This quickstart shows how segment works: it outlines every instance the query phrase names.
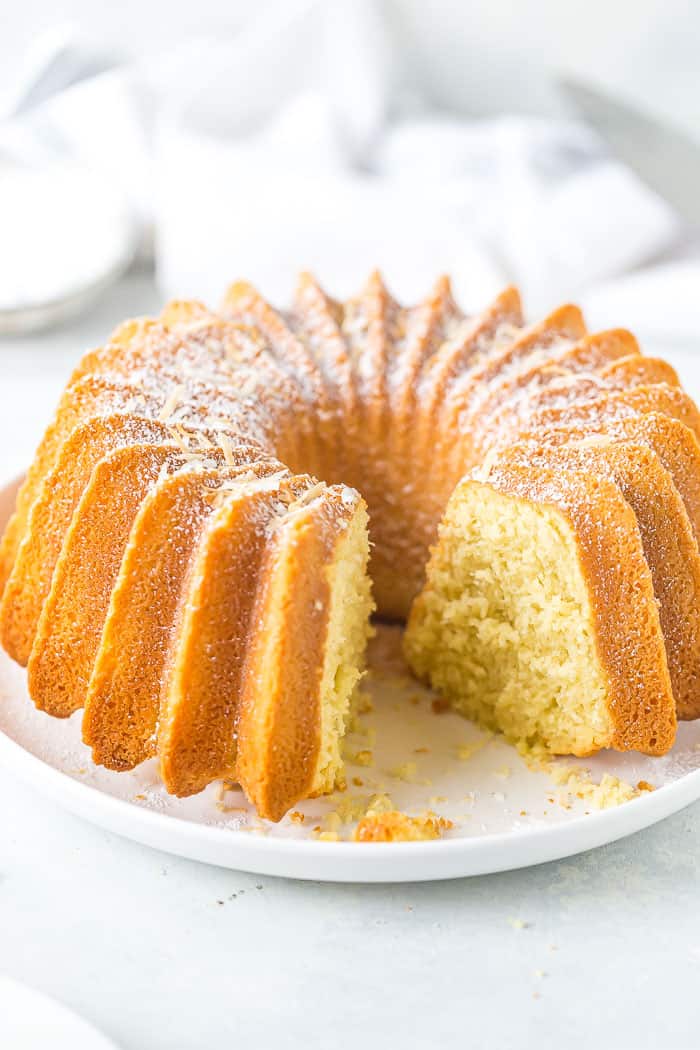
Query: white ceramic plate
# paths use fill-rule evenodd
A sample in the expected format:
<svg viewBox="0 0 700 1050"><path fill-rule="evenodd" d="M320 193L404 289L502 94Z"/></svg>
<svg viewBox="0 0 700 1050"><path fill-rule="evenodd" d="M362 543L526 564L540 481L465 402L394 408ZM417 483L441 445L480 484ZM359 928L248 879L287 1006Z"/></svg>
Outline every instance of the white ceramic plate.
<svg viewBox="0 0 700 1050"><path fill-rule="evenodd" d="M71 1011L68 1007L25 985L5 977L0 977L0 1045L8 1050L40 1050L68 1048L72 1050L117 1050L116 1046L87 1022Z"/></svg>
<svg viewBox="0 0 700 1050"><path fill-rule="evenodd" d="M568 791L557 784L550 773L530 770L512 748L496 737L488 737L457 715L432 711L433 695L407 677L400 661L398 628L380 628L367 685L375 710L363 716L361 730L349 739L348 788L343 794L298 805L295 820L288 816L276 826L258 819L239 791L213 785L195 798L180 800L168 796L160 785L153 760L130 773L112 773L93 765L80 737L80 712L64 722L37 712L27 695L25 672L0 654L0 759L20 777L78 815L128 838L175 854L239 870L306 879L360 882L431 880L500 871L556 859L602 845L651 825L700 797L700 722L682 724L673 751L660 760L605 752L585 761L567 761L596 784L607 773L635 786L642 780L656 787L621 805L597 810L590 789ZM360 844L345 840L352 834L352 819L338 826L337 813L356 816L376 794L388 794L395 807L415 815L431 810L454 823L440 840L416 843ZM0 529L11 509L15 486L0 490ZM342 841L319 841L318 829L336 831Z"/></svg>

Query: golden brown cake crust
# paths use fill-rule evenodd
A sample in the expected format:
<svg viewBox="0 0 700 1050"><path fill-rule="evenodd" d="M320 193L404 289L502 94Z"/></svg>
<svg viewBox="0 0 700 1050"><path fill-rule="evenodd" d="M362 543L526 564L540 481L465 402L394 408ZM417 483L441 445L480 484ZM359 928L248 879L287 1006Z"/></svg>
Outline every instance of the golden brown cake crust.
<svg viewBox="0 0 700 1050"><path fill-rule="evenodd" d="M570 520L578 546L582 570L586 578L595 613L595 638L600 659L607 672L609 686L607 704L614 730L607 746L620 750L636 750L649 754L664 754L674 743L676 727L675 706L652 581L634 514L613 482L570 471L566 473L508 464L502 470L496 465L486 484L521 499L553 505Z"/></svg>
<svg viewBox="0 0 700 1050"><path fill-rule="evenodd" d="M659 612L677 715L679 719L696 718L700 713L700 556L688 515L672 478L651 448L625 441L604 441L589 444L584 441L551 448L528 445L515 446L498 459L499 464L517 463L526 468L532 464L552 470L580 472L611 480L617 487L635 514L641 537L644 555L650 569Z"/></svg>
<svg viewBox="0 0 700 1050"><path fill-rule="evenodd" d="M470 318L455 304L447 278L440 278L422 303L403 307L375 272L357 296L337 303L307 273L301 276L290 312L278 311L245 281L231 287L218 316L193 300L169 303L158 318L127 322L79 363L39 448L0 546L0 640L13 658L29 665L30 690L38 706L61 717L85 704L84 735L98 761L122 770L156 754L168 790L185 796L222 776L237 776L261 815L276 821L293 803L331 783L318 775L325 744L331 626L338 591L337 564L348 556L350 535L365 535L363 493L369 506L374 590L381 615L404 620L424 585L426 563L448 500L469 471L513 501L556 507L570 525L595 613L597 651L607 674L612 747L662 753L672 744L676 718L700 715L700 555L700 415L667 362L643 356L632 334L621 329L591 335L577 306L563 306L539 323L525 327L517 289L508 288L482 313ZM352 570L361 593L364 563L358 545ZM342 712L331 730L342 733Z"/></svg>
<svg viewBox="0 0 700 1050"><path fill-rule="evenodd" d="M157 444L168 441L168 431L160 424L118 413L93 419L76 427L62 444L54 466L44 477L29 514L26 529L0 603L0 637L7 652L23 666L28 661L41 612L49 592L55 567L74 512L88 483L93 470L104 457L120 446L147 442Z"/></svg>
<svg viewBox="0 0 700 1050"><path fill-rule="evenodd" d="M180 601L162 698L158 744L163 779L169 791L180 796L199 792L210 780L235 773L237 753L236 724L245 677L247 652L256 634L253 617L261 565L266 546L267 527L275 512L276 492L252 489L250 493L231 491L208 521ZM208 652L217 653L216 663L208 658Z"/></svg>
<svg viewBox="0 0 700 1050"><path fill-rule="evenodd" d="M175 469L180 461L173 445L133 445L112 451L97 464L75 510L53 573L51 586L41 611L28 665L29 692L38 708L59 717L66 717L83 706L111 595L134 518L140 505L162 469Z"/></svg>
<svg viewBox="0 0 700 1050"><path fill-rule="evenodd" d="M517 440L539 448L564 444L628 441L647 444L655 452L665 469L669 472L682 499L697 541L700 537L700 445L694 433L684 424L675 419L658 412L646 412L639 415L618 417L612 414L601 419L591 420L589 424L564 426L551 429L521 431Z"/></svg>
<svg viewBox="0 0 700 1050"><path fill-rule="evenodd" d="M415 817L394 810L366 816L360 820L353 835L354 841L379 843L427 841L440 838L444 831L449 830L452 826L452 822L446 819L430 813Z"/></svg>
<svg viewBox="0 0 700 1050"><path fill-rule="evenodd" d="M235 774L260 814L277 821L298 798L311 794L320 743L318 725L320 714L318 689L329 620L330 594L327 567L332 563L334 550L342 537L356 508L343 502L341 492L335 492L335 505L316 500L301 504L278 526L266 551L254 615L268 623L267 631L256 633L246 657L246 677L241 696L238 724L239 755ZM284 620L273 610L280 607L287 612Z"/></svg>
<svg viewBox="0 0 700 1050"><path fill-rule="evenodd" d="M92 747L94 760L114 770L130 769L156 753L156 737L160 708L160 692L168 651L169 638L190 561L204 525L222 497L220 489L227 477L220 467L184 470L159 478L143 502L135 520L113 592L85 702L82 730L84 741ZM250 469L244 465L229 472L231 480Z"/></svg>

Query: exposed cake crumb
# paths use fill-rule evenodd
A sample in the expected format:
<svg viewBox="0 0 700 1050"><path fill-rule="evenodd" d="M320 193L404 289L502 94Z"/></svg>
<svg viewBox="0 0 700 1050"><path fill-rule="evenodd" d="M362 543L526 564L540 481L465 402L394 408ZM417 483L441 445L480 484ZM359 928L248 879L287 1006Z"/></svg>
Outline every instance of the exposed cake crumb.
<svg viewBox="0 0 700 1050"><path fill-rule="evenodd" d="M341 831L343 827L367 818L371 819L380 814L394 810L394 804L386 794L374 794L369 797L365 796L350 796L339 799L335 809L326 814L321 824L313 829L320 838L321 832L335 835L337 840L342 838Z"/></svg>
<svg viewBox="0 0 700 1050"><path fill-rule="evenodd" d="M453 827L452 822L430 812L418 817L411 817L399 811L394 810L369 816L362 819L355 830L353 838L357 842L400 842L432 840L439 838L444 831Z"/></svg>
<svg viewBox="0 0 700 1050"><path fill-rule="evenodd" d="M299 811L294 810L290 812L289 817L292 822L298 824L303 824L305 819L304 814Z"/></svg>
<svg viewBox="0 0 700 1050"><path fill-rule="evenodd" d="M323 831L328 831L337 832L343 822L339 812L335 811L331 811L323 818L322 827Z"/></svg>
<svg viewBox="0 0 700 1050"><path fill-rule="evenodd" d="M372 765L373 761L373 754L371 750L367 749L364 749L348 756L348 761L358 765L368 767Z"/></svg>
<svg viewBox="0 0 700 1050"><path fill-rule="evenodd" d="M334 812L341 824L346 824L359 819L365 814L367 806L367 800L358 796L351 796L341 800Z"/></svg>
<svg viewBox="0 0 700 1050"><path fill-rule="evenodd" d="M596 809L606 809L625 803L654 788L645 781L639 781L636 787L612 774L605 773L598 784L593 780L590 770L571 765L558 763L540 748L528 750L519 749L530 769L548 774L555 785L563 787L568 795L588 802ZM565 809L569 807L568 799L560 796L559 802Z"/></svg>
<svg viewBox="0 0 700 1050"><path fill-rule="evenodd" d="M365 816L372 816L380 813L392 811L394 809L394 805L390 797L384 793L375 793L370 799Z"/></svg>
<svg viewBox="0 0 700 1050"><path fill-rule="evenodd" d="M462 744L457 746L457 756L461 762L468 760L485 747L491 740L493 734L484 735L478 740Z"/></svg>
<svg viewBox="0 0 700 1050"><path fill-rule="evenodd" d="M395 778L406 782L410 782L415 778L417 771L417 767L415 762L407 762L398 765L389 770L389 775Z"/></svg>
<svg viewBox="0 0 700 1050"><path fill-rule="evenodd" d="M564 783L568 792L580 799L588 801L596 809L605 809L620 805L637 797L646 789L639 789L611 774L605 773L597 785L587 773L582 776L575 769L570 771Z"/></svg>

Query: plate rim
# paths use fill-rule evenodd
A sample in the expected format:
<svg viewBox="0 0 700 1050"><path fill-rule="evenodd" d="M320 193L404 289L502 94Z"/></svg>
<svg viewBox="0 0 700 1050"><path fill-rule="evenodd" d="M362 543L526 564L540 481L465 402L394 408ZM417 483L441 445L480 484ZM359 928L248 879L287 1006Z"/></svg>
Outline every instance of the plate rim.
<svg viewBox="0 0 700 1050"><path fill-rule="evenodd" d="M675 781L614 807L577 817L565 823L526 828L511 831L424 842L380 843L329 842L284 838L270 838L263 834L223 828L155 811L83 783L35 755L0 730L0 761L29 785L75 815L109 831L164 852L234 870L306 880L356 883L429 881L495 873L527 867L575 855L629 836L675 813L700 798L700 770L690 771Z"/></svg>
<svg viewBox="0 0 700 1050"><path fill-rule="evenodd" d="M128 839L173 855L249 873L316 881L366 883L431 881L497 873L562 859L614 842L649 827L700 799L700 769L688 772L672 782L617 806L573 818L565 823L523 828L512 831L420 842L383 843L327 842L304 839L272 838L258 832L224 828L155 811L80 781L31 752L0 729L0 762L19 776L22 781L77 816ZM0 499L8 499L21 483L21 476L0 485Z"/></svg>
<svg viewBox="0 0 700 1050"><path fill-rule="evenodd" d="M63 1046L68 1035L73 1041L77 1035L81 1043L70 1043L77 1050L118 1050L117 1046L108 1035L85 1016L62 999L3 970L0 974L0 1002L4 994L11 994L14 1007L18 1005L26 1014L26 1010L38 1010L45 1015L41 1018L43 1024L50 1023L53 1031L52 1046ZM60 1044L54 1041L57 1037L61 1038Z"/></svg>

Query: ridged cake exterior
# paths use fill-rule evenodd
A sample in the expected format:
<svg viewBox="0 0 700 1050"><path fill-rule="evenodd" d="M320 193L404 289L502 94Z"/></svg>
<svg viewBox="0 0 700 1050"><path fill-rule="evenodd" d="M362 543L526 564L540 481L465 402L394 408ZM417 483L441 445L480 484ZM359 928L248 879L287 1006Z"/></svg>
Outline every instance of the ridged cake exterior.
<svg viewBox="0 0 700 1050"><path fill-rule="evenodd" d="M342 741L362 667L371 611L408 622L404 646L410 665L465 714L502 731L521 747L584 755L604 746L662 754L672 745L677 719L700 715L700 415L667 362L645 356L625 330L589 334L579 309L565 305L537 324L525 325L517 290L508 288L478 316L465 316L442 277L426 300L408 308L395 302L377 273L352 300L337 302L305 273L289 310L277 311L247 282L232 285L217 315L195 302L170 302L159 318L128 322L77 366L31 466L0 547L0 636L7 653L28 668L29 691L38 708L61 718L83 708L83 735L98 763L125 771L156 755L167 790L187 796L221 777L237 778L261 815L276 821L297 801L343 783Z"/></svg>

